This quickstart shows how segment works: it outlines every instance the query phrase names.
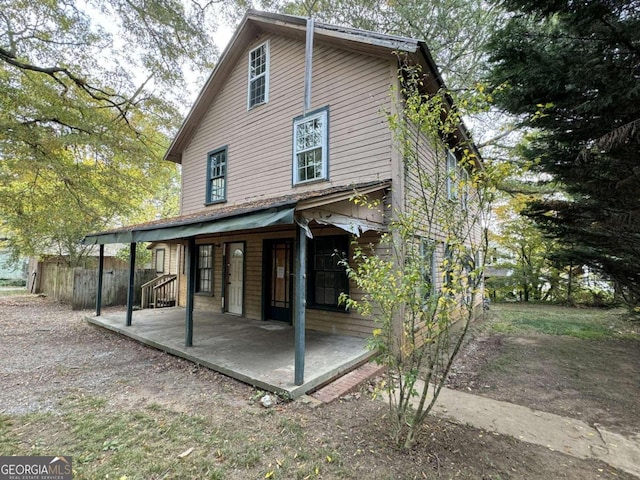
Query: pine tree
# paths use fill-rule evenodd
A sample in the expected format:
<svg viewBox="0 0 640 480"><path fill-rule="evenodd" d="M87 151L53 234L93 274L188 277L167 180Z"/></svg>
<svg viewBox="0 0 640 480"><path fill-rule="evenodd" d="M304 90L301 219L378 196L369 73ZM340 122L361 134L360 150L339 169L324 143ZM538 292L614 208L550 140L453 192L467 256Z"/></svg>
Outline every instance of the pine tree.
<svg viewBox="0 0 640 480"><path fill-rule="evenodd" d="M532 131L521 152L539 174L549 174L565 190L530 203L526 212L544 232L559 239L568 255L609 276L632 305L640 302L640 191L640 1L606 0L565 1L555 0L505 0L502 4L513 14L503 28L495 33L490 43L492 68L490 79L498 106L521 118L521 124Z"/></svg>

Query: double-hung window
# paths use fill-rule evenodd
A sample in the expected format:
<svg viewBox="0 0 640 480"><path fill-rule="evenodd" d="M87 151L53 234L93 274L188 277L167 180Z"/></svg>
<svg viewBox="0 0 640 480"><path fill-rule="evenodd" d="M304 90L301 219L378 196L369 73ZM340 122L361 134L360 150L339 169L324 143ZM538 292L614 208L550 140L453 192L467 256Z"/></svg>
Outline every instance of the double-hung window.
<svg viewBox="0 0 640 480"><path fill-rule="evenodd" d="M469 197L469 185L470 179L469 174L465 168L461 168L460 172L461 182L461 187L460 185L462 195L461 202L463 209L468 209Z"/></svg>
<svg viewBox="0 0 640 480"><path fill-rule="evenodd" d="M454 247L449 244L444 244L444 260L443 264L444 272L444 286L449 289L452 290L454 287L453 283L454 279Z"/></svg>
<svg viewBox="0 0 640 480"><path fill-rule="evenodd" d="M248 109L268 102L269 90L269 43L267 41L249 52L248 83Z"/></svg>
<svg viewBox="0 0 640 480"><path fill-rule="evenodd" d="M328 179L328 111L323 109L301 117L294 119L293 146L293 185L314 181Z"/></svg>
<svg viewBox="0 0 640 480"><path fill-rule="evenodd" d="M329 236L327 237L316 237L311 243L311 250L308 281L308 294L310 306L333 309L340 309L344 310L344 306L340 307L339 298L341 293L348 293L348 279L345 267L339 262L348 255L348 236Z"/></svg>
<svg viewBox="0 0 640 480"><path fill-rule="evenodd" d="M206 202L207 204L223 202L226 200L226 185L227 163L227 147L212 151L208 154L207 167L207 177Z"/></svg>
<svg viewBox="0 0 640 480"><path fill-rule="evenodd" d="M436 274L436 244L431 240L424 238L420 238L420 244L421 276L422 284L421 295L424 300L428 300L431 295L435 290Z"/></svg>
<svg viewBox="0 0 640 480"><path fill-rule="evenodd" d="M196 281L196 293L213 293L213 245L209 244L210 245L199 245L197 250L198 256L197 260Z"/></svg>
<svg viewBox="0 0 640 480"><path fill-rule="evenodd" d="M447 150L446 163L446 173L447 198L450 200L454 200L458 198L458 177L457 160L454 154L449 150Z"/></svg>

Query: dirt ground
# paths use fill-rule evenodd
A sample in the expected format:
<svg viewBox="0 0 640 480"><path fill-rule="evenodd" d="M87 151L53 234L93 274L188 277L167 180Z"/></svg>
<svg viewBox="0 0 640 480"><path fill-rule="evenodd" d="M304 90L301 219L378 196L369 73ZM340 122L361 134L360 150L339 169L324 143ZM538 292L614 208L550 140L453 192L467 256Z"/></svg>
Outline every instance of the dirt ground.
<svg viewBox="0 0 640 480"><path fill-rule="evenodd" d="M457 359L448 386L539 410L578 419L590 425L602 425L613 431L627 436L640 435L640 356L640 341L613 339L593 341L566 336L545 335L537 333L515 334L491 334L490 325L492 319L490 315L485 326L477 325L475 337L470 341Z"/></svg>
<svg viewBox="0 0 640 480"><path fill-rule="evenodd" d="M171 411L204 416L226 428L268 432L274 437L283 434L282 419L297 425L305 432L301 439L309 449L339 452L342 467L316 476L320 478L432 479L441 478L505 479L634 479L629 475L598 462L573 458L543 447L527 444L514 439L437 419L430 420L418 446L409 453L397 450L385 435L387 406L369 397L364 391L345 400L315 407L299 401L279 404L275 412L281 423L274 422L273 416L259 415L262 408L255 401L256 391L244 384L85 323L82 318L86 312L71 312L69 308L46 299L32 296L0 297L0 419L6 418L26 450L11 453L27 455L31 437L38 434L20 421L26 413L53 412L70 399L85 396L104 398L111 409L138 409L148 405L159 405ZM624 431L628 425L640 425L637 408L639 370L631 363L602 388L596 388L614 367L610 365L626 351L623 342L613 352L599 351L593 364L581 367L593 378L585 398L580 394L586 383L575 383L568 365L530 365L513 375L486 367L493 359L512 346L542 349L542 344L514 339L488 340L479 337L465 352L456 368L455 386L562 414L577 412L585 420L595 419ZM226 478L265 478L259 469L228 469ZM615 397L603 395L601 391L625 388ZM570 342L552 344L557 348L572 348Z"/></svg>

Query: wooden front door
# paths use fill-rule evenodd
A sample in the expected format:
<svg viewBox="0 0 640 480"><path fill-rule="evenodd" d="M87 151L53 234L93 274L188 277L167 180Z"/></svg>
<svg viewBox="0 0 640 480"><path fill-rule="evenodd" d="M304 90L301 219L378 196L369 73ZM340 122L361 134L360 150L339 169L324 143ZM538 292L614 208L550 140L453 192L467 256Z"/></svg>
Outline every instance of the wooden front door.
<svg viewBox="0 0 640 480"><path fill-rule="evenodd" d="M291 323L292 317L292 274L293 252L293 241L288 239L283 240L274 240L265 242L264 252L265 280L264 284L265 292L265 318L268 320L277 320Z"/></svg>
<svg viewBox="0 0 640 480"><path fill-rule="evenodd" d="M229 243L226 250L227 266L227 312L239 315L243 315L243 298L244 276L244 243Z"/></svg>

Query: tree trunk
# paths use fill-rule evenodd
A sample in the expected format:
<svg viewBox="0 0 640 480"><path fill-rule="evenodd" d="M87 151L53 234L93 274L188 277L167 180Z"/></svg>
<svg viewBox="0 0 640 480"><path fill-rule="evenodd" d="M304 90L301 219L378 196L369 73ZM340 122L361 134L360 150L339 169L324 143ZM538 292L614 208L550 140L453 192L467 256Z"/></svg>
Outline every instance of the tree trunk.
<svg viewBox="0 0 640 480"><path fill-rule="evenodd" d="M567 295L567 302L572 305L573 303L573 297L572 299L573 291L572 293L573 287L573 265L574 264L570 263L569 268L568 282Z"/></svg>

